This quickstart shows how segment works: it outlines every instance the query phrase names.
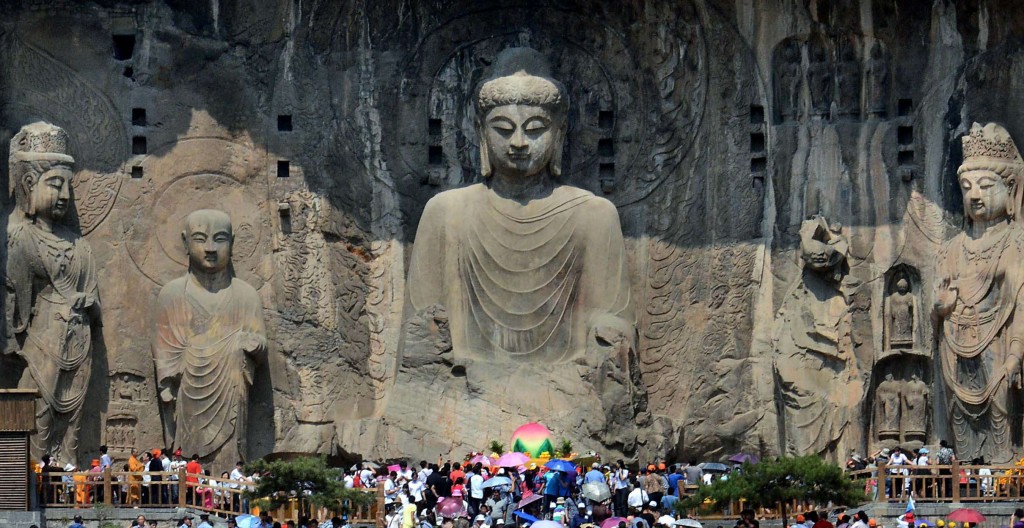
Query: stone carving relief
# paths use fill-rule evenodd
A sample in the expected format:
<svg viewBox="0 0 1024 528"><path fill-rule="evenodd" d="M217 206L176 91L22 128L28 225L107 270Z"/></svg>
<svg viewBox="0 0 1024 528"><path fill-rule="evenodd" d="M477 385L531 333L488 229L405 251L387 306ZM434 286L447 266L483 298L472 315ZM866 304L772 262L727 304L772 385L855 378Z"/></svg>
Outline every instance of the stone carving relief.
<svg viewBox="0 0 1024 528"><path fill-rule="evenodd" d="M922 347L923 338L921 328L923 324L919 304L920 279L917 270L910 266L902 264L893 268L886 276L886 289L883 310L883 350L878 355L879 359L891 353L911 353L926 356L932 355Z"/></svg>
<svg viewBox="0 0 1024 528"><path fill-rule="evenodd" d="M930 390L927 384L915 373L911 374L911 379L906 383L903 389L901 403L901 424L904 435L904 442L918 442L923 443L927 441L928 422L930 408L929 404Z"/></svg>
<svg viewBox="0 0 1024 528"><path fill-rule="evenodd" d="M223 464L246 458L248 396L256 366L266 359L267 343L261 302L255 288L234 276L232 265L233 229L231 218L225 212L213 210L197 210L186 217L181 239L189 257L189 272L163 286L157 299L153 349L166 444L181 447L184 453L197 454L205 461L219 460Z"/></svg>
<svg viewBox="0 0 1024 528"><path fill-rule="evenodd" d="M77 231L64 222L73 209L72 170L75 161L69 154L69 138L64 130L48 123L39 122L24 126L10 142L9 175L14 186L17 209L10 217L7 230L7 335L17 341L17 353L27 364L18 388L36 389L41 395L36 404L36 434L32 436L32 455L37 458L49 454L59 460L76 461L83 404L87 395L95 342L92 331L100 324L100 302L97 281L97 268L90 246Z"/></svg>
<svg viewBox="0 0 1024 528"><path fill-rule="evenodd" d="M811 116L828 119L832 117L833 105L838 119L860 120L866 117L886 118L889 113L892 67L891 56L885 45L876 39L854 34L842 34L831 36L819 33L790 37L777 44L772 54L772 75L775 124L806 121L804 108L809 108ZM809 100L805 102L803 97L805 84Z"/></svg>
<svg viewBox="0 0 1024 528"><path fill-rule="evenodd" d="M117 459L127 459L137 447L136 429L138 420L136 414L118 413L107 417L106 424L102 440L103 444L108 446L108 454Z"/></svg>
<svg viewBox="0 0 1024 528"><path fill-rule="evenodd" d="M927 443L932 408L930 389L922 374L928 372L930 362L923 356L890 356L874 366L875 377L883 379L874 390L872 426L877 444L873 444L875 448L886 447L890 448L900 445L907 447L921 447Z"/></svg>
<svg viewBox="0 0 1024 528"><path fill-rule="evenodd" d="M283 317L294 322L307 322L333 331L338 328L335 290L330 271L330 258L325 237L320 226L323 206L322 198L306 190L291 192L279 204L281 227L278 237L276 258L280 275L277 291L280 301L278 305Z"/></svg>
<svg viewBox="0 0 1024 528"><path fill-rule="evenodd" d="M774 369L779 400L780 444L785 454L829 454L843 451L839 443L855 418L855 411L863 396L863 385L853 353L849 291L844 282L847 276L849 244L839 225L830 225L823 217L815 216L803 221L800 231L800 249L803 266L802 277L785 296L776 318ZM833 390L837 386L846 387L843 391Z"/></svg>
<svg viewBox="0 0 1024 528"><path fill-rule="evenodd" d="M885 379L878 386L875 393L876 410L875 419L879 440L899 440L900 432L901 395L899 383L894 380L892 373L887 373Z"/></svg>
<svg viewBox="0 0 1024 528"><path fill-rule="evenodd" d="M990 463L1009 463L1021 446L1020 429L1011 425L1013 408L1021 403L1021 359L1024 354L1024 323L1015 310L1021 306L1024 280L1020 265L1024 255L1024 228L1021 223L1022 187L1020 179L1024 176L1024 161L1006 129L998 124L975 124L962 140L964 159L957 172L966 216L966 228L945 244L939 259L932 314L937 324L942 372L948 392L947 406L958 456L963 459L983 458Z"/></svg>

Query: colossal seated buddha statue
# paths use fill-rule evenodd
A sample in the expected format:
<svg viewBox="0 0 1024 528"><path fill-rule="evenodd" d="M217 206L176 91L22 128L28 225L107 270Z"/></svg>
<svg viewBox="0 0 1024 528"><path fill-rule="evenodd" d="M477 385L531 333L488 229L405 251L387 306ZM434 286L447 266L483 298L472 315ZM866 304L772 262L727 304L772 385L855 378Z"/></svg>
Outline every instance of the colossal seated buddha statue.
<svg viewBox="0 0 1024 528"><path fill-rule="evenodd" d="M567 361L584 354L588 334L597 327L611 325L632 333L633 322L624 242L616 208L609 201L578 188L558 183L568 106L564 87L552 78L538 51L516 47L500 54L494 66L491 79L483 83L476 99L483 183L440 193L428 202L419 225L411 261L408 285L412 308L418 312L432 305L444 305L450 318L452 343L456 356L483 359L515 359L543 362Z"/></svg>
<svg viewBox="0 0 1024 528"><path fill-rule="evenodd" d="M483 183L440 193L427 203L415 238L406 290L407 297L395 380L380 405L379 420L339 431L343 441L357 442L376 427L380 434L381 454L389 444L407 446L423 455L450 452L510 435L515 427L530 420L543 420L553 431L596 443L579 447L610 448L625 454L636 447L636 412L643 399L635 355L636 334L624 242L615 206L588 191L559 183L568 101L562 85L551 78L545 60L533 49L513 48L500 53L475 97Z"/></svg>

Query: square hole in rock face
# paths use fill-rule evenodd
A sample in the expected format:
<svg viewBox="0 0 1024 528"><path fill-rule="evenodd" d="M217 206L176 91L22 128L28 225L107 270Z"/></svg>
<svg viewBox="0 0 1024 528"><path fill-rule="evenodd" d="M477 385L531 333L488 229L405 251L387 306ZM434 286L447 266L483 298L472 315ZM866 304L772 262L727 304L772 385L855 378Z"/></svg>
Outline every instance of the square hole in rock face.
<svg viewBox="0 0 1024 528"><path fill-rule="evenodd" d="M144 176L144 171L142 166L133 166L131 169L131 178L136 179L140 179Z"/></svg>
<svg viewBox="0 0 1024 528"><path fill-rule="evenodd" d="M432 145L428 147L428 161L429 165L434 166L438 166L443 165L444 161L443 147L439 145Z"/></svg>
<svg viewBox="0 0 1024 528"><path fill-rule="evenodd" d="M763 106L757 105L751 105L750 110L750 124L759 124L765 122L765 115Z"/></svg>
<svg viewBox="0 0 1024 528"><path fill-rule="evenodd" d="M436 137L442 135L442 123L441 119L436 119L432 118L428 120L428 132L430 136Z"/></svg>
<svg viewBox="0 0 1024 528"><path fill-rule="evenodd" d="M909 165L913 164L914 160L914 152L910 150L906 151L902 151L898 153L898 165Z"/></svg>
<svg viewBox="0 0 1024 528"><path fill-rule="evenodd" d="M113 47L113 57L117 60L129 60L133 57L136 40L135 34L117 34L112 35Z"/></svg>
<svg viewBox="0 0 1024 528"><path fill-rule="evenodd" d="M608 138L604 138L599 140L598 145L598 155L604 157L610 157L614 156L614 143L612 139Z"/></svg>
<svg viewBox="0 0 1024 528"><path fill-rule="evenodd" d="M142 127L147 126L147 120L146 109L142 108L133 108L131 116L132 124L134 126L138 126Z"/></svg>
<svg viewBox="0 0 1024 528"><path fill-rule="evenodd" d="M913 142L913 127L909 126L901 126L897 128L897 137L899 145L911 145Z"/></svg>
<svg viewBox="0 0 1024 528"><path fill-rule="evenodd" d="M290 165L289 161L285 160L277 160L277 177L282 178L286 178L290 176Z"/></svg>
<svg viewBox="0 0 1024 528"><path fill-rule="evenodd" d="M767 159L764 157L756 157L751 159L750 168L751 172L757 173L761 173L765 171L767 166Z"/></svg>
<svg viewBox="0 0 1024 528"><path fill-rule="evenodd" d="M138 155L147 154L147 140L145 136L134 136L132 139L132 155Z"/></svg>
<svg viewBox="0 0 1024 528"><path fill-rule="evenodd" d="M612 111L607 110L599 111L598 118L598 127L605 129L611 129L614 124L614 116Z"/></svg>
<svg viewBox="0 0 1024 528"><path fill-rule="evenodd" d="M293 130L292 119L292 115L277 115L277 130L289 132Z"/></svg>
<svg viewBox="0 0 1024 528"><path fill-rule="evenodd" d="M897 106L897 113L899 117L908 116L912 113L913 109L913 103L911 99L899 99Z"/></svg>
<svg viewBox="0 0 1024 528"><path fill-rule="evenodd" d="M751 133L750 136L750 150L755 153L764 152L765 148L765 135L762 133Z"/></svg>

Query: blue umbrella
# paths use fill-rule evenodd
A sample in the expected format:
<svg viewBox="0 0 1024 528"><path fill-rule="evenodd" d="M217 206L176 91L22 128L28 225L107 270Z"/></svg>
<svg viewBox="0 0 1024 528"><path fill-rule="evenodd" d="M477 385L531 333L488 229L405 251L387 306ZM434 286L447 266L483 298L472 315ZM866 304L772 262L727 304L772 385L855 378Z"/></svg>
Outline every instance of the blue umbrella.
<svg viewBox="0 0 1024 528"><path fill-rule="evenodd" d="M517 510L512 513L518 517L532 523L536 523L538 520L537 518L520 510Z"/></svg>
<svg viewBox="0 0 1024 528"><path fill-rule="evenodd" d="M511 479L507 477L503 476L497 476L489 479L485 481L482 485L483 488L488 488L498 486L507 485L511 485Z"/></svg>
<svg viewBox="0 0 1024 528"><path fill-rule="evenodd" d="M576 473L576 466L570 462L565 460L557 459L552 459L544 465L549 469L556 471L559 471L567 473Z"/></svg>
<svg viewBox="0 0 1024 528"><path fill-rule="evenodd" d="M261 520L256 516L245 514L236 517L236 525L240 528L260 528L262 524Z"/></svg>

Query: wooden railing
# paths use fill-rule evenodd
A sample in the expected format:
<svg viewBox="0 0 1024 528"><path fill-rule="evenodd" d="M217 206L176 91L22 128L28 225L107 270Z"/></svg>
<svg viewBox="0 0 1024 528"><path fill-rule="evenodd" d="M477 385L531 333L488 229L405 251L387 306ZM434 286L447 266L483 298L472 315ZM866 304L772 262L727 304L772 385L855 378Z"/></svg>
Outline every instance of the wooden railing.
<svg viewBox="0 0 1024 528"><path fill-rule="evenodd" d="M44 507L84 508L99 504L115 508L191 508L224 517L254 512L258 510L244 494L253 486L251 482L187 473L183 470L175 472L137 472L115 471L108 468L101 472L49 472L37 475L37 489L40 502ZM371 488L363 491L379 496L367 506L352 504L346 513L352 523L374 523L382 513L382 490ZM297 518L296 500L292 499L288 505L270 513L277 518ZM318 518L340 515L340 511L320 510Z"/></svg>
<svg viewBox="0 0 1024 528"><path fill-rule="evenodd" d="M1024 499L1024 466L1008 465L981 465L961 464L955 461L950 465L938 465L916 466L911 465L889 466L882 465L877 468L848 472L850 478L861 479L867 481L866 492L869 500L881 502L905 502L912 491L916 502L978 502L998 500L1016 501Z"/></svg>

